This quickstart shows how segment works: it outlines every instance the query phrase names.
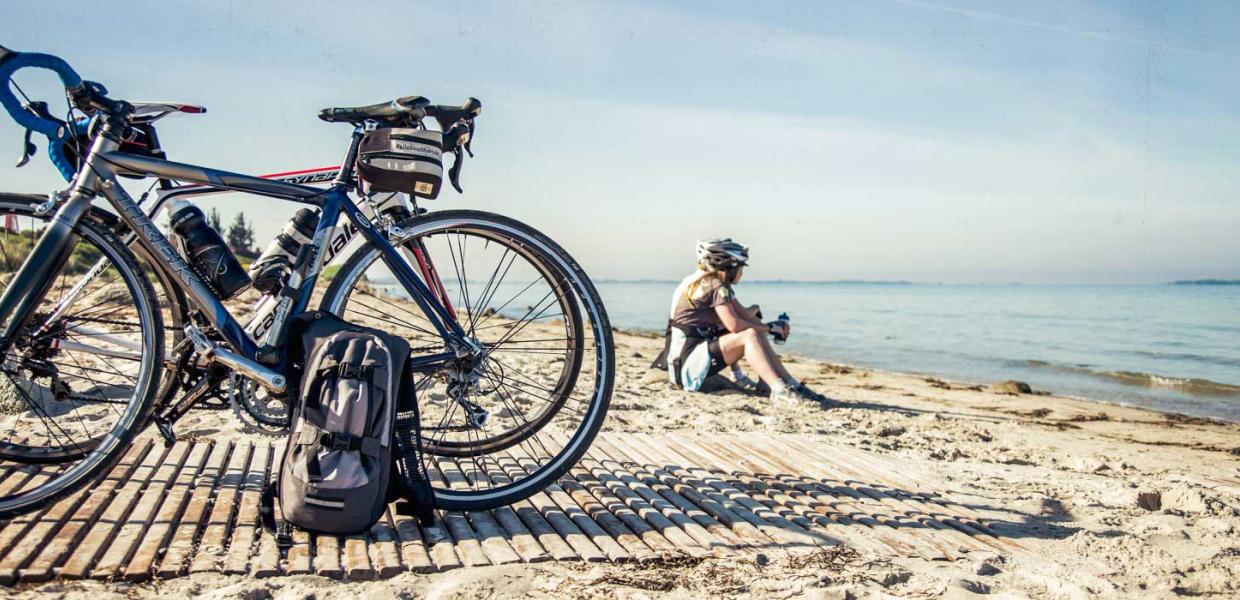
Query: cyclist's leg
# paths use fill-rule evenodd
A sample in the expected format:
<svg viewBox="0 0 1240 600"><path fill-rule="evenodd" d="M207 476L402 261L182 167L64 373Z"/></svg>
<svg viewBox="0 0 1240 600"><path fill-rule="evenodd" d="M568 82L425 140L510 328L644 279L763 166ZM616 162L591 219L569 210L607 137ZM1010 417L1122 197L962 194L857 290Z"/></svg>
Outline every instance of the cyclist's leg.
<svg viewBox="0 0 1240 600"><path fill-rule="evenodd" d="M718 344L726 363L730 365L743 358L753 367L763 382L773 386L793 378L782 364L766 336L755 329L747 329L740 332L724 334L718 338Z"/></svg>

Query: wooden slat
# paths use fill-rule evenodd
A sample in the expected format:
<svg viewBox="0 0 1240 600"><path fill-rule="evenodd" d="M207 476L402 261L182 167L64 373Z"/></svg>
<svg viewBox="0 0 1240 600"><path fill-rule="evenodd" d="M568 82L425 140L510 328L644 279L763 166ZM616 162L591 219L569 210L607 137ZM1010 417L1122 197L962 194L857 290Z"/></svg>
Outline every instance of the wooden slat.
<svg viewBox="0 0 1240 600"><path fill-rule="evenodd" d="M257 551L251 566L253 577L268 577L280 575L281 552L276 540L275 533L260 526L257 530L259 538L257 545ZM284 449L284 443L280 443L272 445L267 473L260 489L260 502L261 494L265 494L272 481L278 480ZM275 498L273 493L272 507L276 515L280 515L279 499ZM290 547L290 561L292 550Z"/></svg>
<svg viewBox="0 0 1240 600"><path fill-rule="evenodd" d="M132 510L118 529L110 544L91 571L90 576L97 579L105 579L115 577L125 565L153 520L159 504L181 467L188 453L189 446L184 443L171 447L167 452L161 465L146 485Z"/></svg>
<svg viewBox="0 0 1240 600"><path fill-rule="evenodd" d="M381 579L391 577L405 570L405 568L401 563L400 553L396 540L396 534L386 511L371 528L368 535L371 562L374 568L375 576Z"/></svg>
<svg viewBox="0 0 1240 600"><path fill-rule="evenodd" d="M7 559L13 554L24 537L49 510L47 507L20 515L4 524L0 529L0 557ZM10 479L0 491L0 496L30 491L38 487L45 485L59 475L62 470L59 466L45 465L32 466L22 476ZM11 563L8 571L11 577L15 576L18 563ZM61 508L54 505L50 508Z"/></svg>
<svg viewBox="0 0 1240 600"><path fill-rule="evenodd" d="M44 549L47 540L71 519L75 510L84 500L88 492L84 490L61 499L50 507L20 516L6 524L0 534L0 542L6 549L0 556L0 584L9 585L16 582L21 568ZM48 467L37 467L24 471L14 468L9 471L15 478L0 480L0 496L7 494L13 489L21 487L35 470L47 477L54 475ZM114 482L110 485L106 477L91 483L92 487L103 493L109 493Z"/></svg>
<svg viewBox="0 0 1240 600"><path fill-rule="evenodd" d="M645 560L684 554L698 557L748 555L767 547L849 544L875 554L954 559L974 549L1019 549L993 533L974 511L901 474L892 459L802 436L676 432L658 435L621 433L603 435L565 477L528 499L497 509L467 512L437 511L434 525L425 528L390 510L364 534L343 537L298 532L283 562L273 536L258 525L258 505L276 451L268 444L179 444L157 452L147 438L137 444L95 487L0 525L0 582L47 580L59 568L66 578L93 576L144 580L157 563L160 577L215 570L257 576L308 573L351 580L387 578L407 570L423 573L463 567L551 560ZM508 485L542 464L519 446L485 458L438 458L429 466L435 485L460 489ZM0 464L0 492L34 486L55 473L46 469ZM563 445L564 436L548 433L542 438Z"/></svg>
<svg viewBox="0 0 1240 600"><path fill-rule="evenodd" d="M295 530L292 537L293 545L288 549L286 565L284 573L289 575L312 574L312 547L310 534L302 530Z"/></svg>
<svg viewBox="0 0 1240 600"><path fill-rule="evenodd" d="M610 506L605 505L570 473L562 478L558 484L578 506L582 508L609 536L623 547L635 560L648 561L657 558L658 554L631 530L626 525L621 519L608 508L619 509L620 502Z"/></svg>
<svg viewBox="0 0 1240 600"><path fill-rule="evenodd" d="M68 579L80 579L87 576L96 559L104 550L131 510L147 480L152 477L166 452L161 445L146 454L142 461L111 499L103 513L90 529L86 536L68 556L66 563L59 572L60 577Z"/></svg>
<svg viewBox="0 0 1240 600"><path fill-rule="evenodd" d="M934 490L935 484L922 474L923 469L915 465L903 464L890 458L865 451L864 460L870 470L878 474L889 473L894 474L899 473L898 477L890 477L885 480L894 486L917 489L907 489L911 494L925 502L939 505L969 521L982 521L981 517L972 510L949 499ZM789 435L780 439L783 443L799 449L822 463L834 465L837 455L832 450L843 450L839 446L798 435ZM856 454L862 451L849 449L849 454ZM973 526L985 527L973 522Z"/></svg>
<svg viewBox="0 0 1240 600"><path fill-rule="evenodd" d="M684 456L672 440L662 439L657 445L650 444L651 440L644 436L634 436L652 450L667 459L686 481L694 480L717 491L712 497L721 502L734 513L773 539L785 544L811 546L825 544L824 539L798 526L772 511L766 506L747 495L743 490L739 489L721 473L697 466L693 458Z"/></svg>
<svg viewBox="0 0 1240 600"><path fill-rule="evenodd" d="M744 538L754 545L762 547L780 544L732 509L736 508L746 512L712 487L689 473L681 466L661 456L647 445L632 439L621 439L628 436L617 436L611 440L615 448L631 458L644 464L660 481L707 513L738 536Z"/></svg>
<svg viewBox="0 0 1240 600"><path fill-rule="evenodd" d="M814 489L809 490L795 478L780 472L779 468L763 458L759 453L739 445L739 441L730 438L726 443L711 444L707 441L699 442L701 446L720 454L726 454L741 459L755 472L756 485L760 487L774 500L792 509L800 516L810 521L829 536L842 540L848 545L879 554L889 553L893 550L875 538L867 526L853 521L827 504L820 501Z"/></svg>
<svg viewBox="0 0 1240 600"><path fill-rule="evenodd" d="M367 547L367 542L365 534L354 534L344 538L344 556L343 565L345 576L349 581L360 581L373 580L376 574L371 564Z"/></svg>
<svg viewBox="0 0 1240 600"><path fill-rule="evenodd" d="M193 444L171 487L163 498L153 521L149 526L123 573L125 579L131 581L143 581L149 578L157 557L168 541L169 536L180 516L194 479L205 462L211 447L206 441Z"/></svg>
<svg viewBox="0 0 1240 600"><path fill-rule="evenodd" d="M252 576L259 578L273 577L280 574L280 551L273 534L260 528L256 553L251 566Z"/></svg>
<svg viewBox="0 0 1240 600"><path fill-rule="evenodd" d="M478 537L480 544L490 563L498 565L519 562L521 559L508 542L504 532L488 511L471 511L463 514ZM463 459L459 462L451 459L441 459L436 462L442 473L455 489L471 489L468 481L474 478L489 482L490 478L487 474L481 471L482 465L476 462ZM471 468L471 476L468 480L462 468L464 464L469 464Z"/></svg>
<svg viewBox="0 0 1240 600"><path fill-rule="evenodd" d="M783 530L796 532L810 538L813 544L825 546L838 545L838 541L814 531L812 521L768 494L770 487L746 470L734 467L714 453L702 448L693 441L664 435L662 448L694 464L710 464L719 466L721 472L731 469L732 477L720 477L721 491L736 490L741 493L734 498L766 523ZM790 504L799 505L795 500L788 498Z"/></svg>
<svg viewBox="0 0 1240 600"><path fill-rule="evenodd" d="M799 488L829 507L832 513L844 515L849 521L860 523L874 530L876 537L898 555L909 557L916 556L929 559L942 558L937 553L914 540L900 534L888 525L889 520L874 514L872 508L854 491L842 485L833 485L817 478L801 475ZM789 472L801 472L786 462L788 456L796 456L784 450L784 454L769 451L763 446L768 446L769 442L765 444L744 445L752 452L763 455L768 460ZM745 443L737 440L737 444Z"/></svg>
<svg viewBox="0 0 1240 600"><path fill-rule="evenodd" d="M646 544L660 553L685 554L700 558L710 556L711 552L701 546L688 534L637 493L629 488L592 456L585 456L579 465L588 470L589 479L577 478L588 485L597 498L607 502L624 502L625 510L615 509L616 514L623 519L629 528L640 535Z"/></svg>
<svg viewBox="0 0 1240 600"><path fill-rule="evenodd" d="M554 559L560 561L581 559L578 555L528 500L522 500L510 505L497 508L492 511L498 521L508 533L513 546L525 561L533 563ZM494 460L496 469L488 469L487 474L492 484L498 486L509 485L512 481L503 465Z"/></svg>
<svg viewBox="0 0 1240 600"><path fill-rule="evenodd" d="M599 448L594 447L581 462L601 482L607 486L619 497L623 498L635 512L645 519L681 551L697 558L717 554L730 556L734 554L725 543L714 536L629 472L620 464Z"/></svg>
<svg viewBox="0 0 1240 600"><path fill-rule="evenodd" d="M401 515L395 512L394 505L390 505L385 516L392 525L396 534L396 539L400 548L400 554L403 562L408 568L417 573L427 573L435 571L435 566L432 562L426 545L422 538L414 518L407 515Z"/></svg>
<svg viewBox="0 0 1240 600"><path fill-rule="evenodd" d="M231 538L227 553L224 559L223 570L224 574L245 574L253 552L255 536L260 526L260 502L267 478L267 473L272 453L271 444L263 443L255 446L243 481Z"/></svg>
<svg viewBox="0 0 1240 600"><path fill-rule="evenodd" d="M491 564L481 545L479 537L473 530L464 514L456 511L441 511L440 517L446 531L452 538L456 553L465 566L483 566ZM428 462L428 473L433 486L440 487L461 486L459 481L451 481L446 477L441 468L441 462L445 465L450 464L452 460L442 457L432 457Z"/></svg>
<svg viewBox="0 0 1240 600"><path fill-rule="evenodd" d="M985 548L984 545L940 523L929 524L910 515L900 503L874 495L867 494L856 485L862 482L850 480L846 469L837 463L831 463L833 474L823 480L855 500L856 504L867 507L875 518L883 524L896 529L908 539L921 546L939 554L938 558L956 560L963 556L959 548L963 547L966 551L971 548ZM815 461L819 468L825 466ZM937 534L934 529L940 530Z"/></svg>
<svg viewBox="0 0 1240 600"><path fill-rule="evenodd" d="M21 581L36 582L46 581L52 577L54 568L75 548L80 538L91 528L106 506L116 488L124 483L141 462L152 446L150 439L134 443L125 453L119 462L90 493L83 496L71 496L75 501L72 516L56 530L54 536L44 543L40 541L38 555L24 568L19 571Z"/></svg>
<svg viewBox="0 0 1240 600"><path fill-rule="evenodd" d="M541 523L545 523L554 529L558 537L571 548L576 556L591 562L607 560L607 555L592 542L589 538L558 505L550 499L544 491L533 495L525 501L538 517L537 521L530 517L527 510L525 524L541 528ZM525 476L525 472L511 456L497 456L497 461L511 480ZM548 542L544 547L555 547Z"/></svg>
<svg viewBox="0 0 1240 600"><path fill-rule="evenodd" d="M620 521L627 530L638 537L643 546L658 555L676 554L682 552L639 513L638 509L644 511L647 517L661 519L671 530L684 535L681 531L656 512L638 496L626 488L622 490L604 484L599 477L615 480L612 476L604 470L590 457L586 455L570 473L578 486L587 493L610 514ZM568 441L565 437L551 433L550 437L562 445ZM694 544L688 542L687 547L699 550Z"/></svg>
<svg viewBox="0 0 1240 600"><path fill-rule="evenodd" d="M803 450L820 461L827 459L831 464L844 466L856 476L866 478L875 492L900 500L911 509L955 529L976 540L1002 552L1021 549L1020 544L997 535L986 526L980 516L966 508L947 500L940 495L909 489L920 487L915 481L901 482L891 474L901 471L888 463L881 463L867 467L863 465L856 451L846 452L830 444L809 444L796 438L789 438L786 443ZM865 462L872 462L867 452Z"/></svg>
<svg viewBox="0 0 1240 600"><path fill-rule="evenodd" d="M86 490L62 498L50 507L20 516L8 522L0 532L0 544L4 549L0 554L0 583L8 585L17 581L21 569L43 549L48 538L65 524L85 498ZM43 482L60 472L52 467L42 466L14 472L13 477L0 484L0 495L4 495L27 484L35 475ZM105 477L90 484L103 493L110 493L112 486Z"/></svg>
<svg viewBox="0 0 1240 600"><path fill-rule="evenodd" d="M219 479L210 513L189 569L189 573L215 572L219 570L237 502L237 496L241 486L245 480L246 469L253 450L253 444L246 442L233 447L227 469L222 473Z"/></svg>
<svg viewBox="0 0 1240 600"><path fill-rule="evenodd" d="M230 441L225 440L212 445L210 455L196 477L180 519L172 531L172 538L168 543L156 574L161 578L167 578L182 574L187 567L196 538L210 507L211 495L225 465L231 455L233 446Z"/></svg>
<svg viewBox="0 0 1240 600"><path fill-rule="evenodd" d="M849 453L842 453L832 463L835 469L853 478L844 482L863 495L881 503L894 511L900 512L927 527L936 531L931 534L935 539L942 538L947 542L953 542L961 547L973 550L992 549L1002 551L1008 550L995 542L994 538L955 519L942 512L937 505L926 503L906 495L899 497L895 494L887 494L887 487L875 480L879 477L869 469L854 464Z"/></svg>
<svg viewBox="0 0 1240 600"><path fill-rule="evenodd" d="M584 535L609 559L613 561L623 561L632 560L633 555L607 533L608 532L591 518L589 512L577 504L564 490L558 483L552 483L543 492ZM538 466L528 457L519 456L511 457L527 474Z"/></svg>
<svg viewBox="0 0 1240 600"><path fill-rule="evenodd" d="M607 436L599 436L592 447L591 452L610 468L612 472L630 489L637 493L698 542L719 556L730 556L735 553L730 549L747 543L693 503L676 492L647 470L645 466L623 454L610 445Z"/></svg>
<svg viewBox="0 0 1240 600"><path fill-rule="evenodd" d="M462 567L464 564L458 555L452 539L447 532L447 528L440 511L436 511L433 523L420 529L421 537L429 548L429 554L438 572Z"/></svg>
<svg viewBox="0 0 1240 600"><path fill-rule="evenodd" d="M313 562L315 575L336 579L342 578L344 573L341 558L340 540L338 536L325 534L312 535L314 550L314 558Z"/></svg>

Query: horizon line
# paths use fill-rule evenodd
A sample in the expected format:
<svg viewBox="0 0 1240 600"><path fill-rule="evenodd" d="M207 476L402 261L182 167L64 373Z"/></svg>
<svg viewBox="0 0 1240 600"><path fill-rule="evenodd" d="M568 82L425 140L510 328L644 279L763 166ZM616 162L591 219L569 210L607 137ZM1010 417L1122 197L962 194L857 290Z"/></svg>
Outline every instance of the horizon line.
<svg viewBox="0 0 1240 600"><path fill-rule="evenodd" d="M857 285L958 285L1035 286L1136 287L1178 286L1240 286L1240 279L1213 278L1173 280L1150 283L1091 283L1055 282L993 281L953 282L941 281L918 281L899 279L829 279L825 280L803 279L757 279L747 280L748 283L774 284ZM594 281L600 283L661 283L674 284L680 281L676 279L648 278L595 278Z"/></svg>

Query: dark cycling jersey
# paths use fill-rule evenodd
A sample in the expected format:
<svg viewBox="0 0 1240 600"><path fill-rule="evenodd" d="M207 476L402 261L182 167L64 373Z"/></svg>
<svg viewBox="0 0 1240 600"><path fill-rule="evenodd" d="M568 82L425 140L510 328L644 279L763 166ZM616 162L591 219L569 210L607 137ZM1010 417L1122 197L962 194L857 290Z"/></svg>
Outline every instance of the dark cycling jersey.
<svg viewBox="0 0 1240 600"><path fill-rule="evenodd" d="M729 303L734 297L734 293L730 285L720 278L721 273L698 271L685 278L676 289L673 296L669 318L673 324L685 329L704 328L723 329L722 322L716 311L716 307Z"/></svg>

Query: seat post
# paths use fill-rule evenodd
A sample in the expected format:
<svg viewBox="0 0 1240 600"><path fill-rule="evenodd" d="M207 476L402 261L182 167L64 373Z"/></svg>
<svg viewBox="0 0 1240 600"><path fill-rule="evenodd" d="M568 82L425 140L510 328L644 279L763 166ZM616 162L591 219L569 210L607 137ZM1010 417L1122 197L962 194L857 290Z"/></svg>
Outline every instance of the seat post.
<svg viewBox="0 0 1240 600"><path fill-rule="evenodd" d="M354 164L356 160L359 147L365 132L365 127L362 125L357 125L353 132L349 149L338 173L332 185L347 185L353 176L354 170Z"/></svg>

